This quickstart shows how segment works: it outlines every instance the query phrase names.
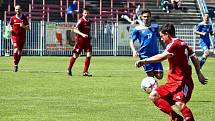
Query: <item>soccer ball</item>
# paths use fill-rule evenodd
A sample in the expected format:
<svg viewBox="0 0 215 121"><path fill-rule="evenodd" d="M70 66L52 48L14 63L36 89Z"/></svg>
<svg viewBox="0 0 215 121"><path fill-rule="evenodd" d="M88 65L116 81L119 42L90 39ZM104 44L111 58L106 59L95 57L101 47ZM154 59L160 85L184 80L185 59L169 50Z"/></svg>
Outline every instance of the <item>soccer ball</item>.
<svg viewBox="0 0 215 121"><path fill-rule="evenodd" d="M158 84L156 80L152 77L145 77L141 82L141 89L145 91L145 92L149 94L150 93L151 93L153 89L157 88Z"/></svg>

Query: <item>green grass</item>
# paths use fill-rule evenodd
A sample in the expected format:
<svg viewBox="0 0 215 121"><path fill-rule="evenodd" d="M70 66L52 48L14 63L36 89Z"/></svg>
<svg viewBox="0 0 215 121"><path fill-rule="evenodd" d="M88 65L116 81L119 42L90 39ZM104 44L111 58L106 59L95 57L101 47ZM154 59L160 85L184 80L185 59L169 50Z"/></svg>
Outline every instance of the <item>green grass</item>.
<svg viewBox="0 0 215 121"><path fill-rule="evenodd" d="M73 75L75 76L70 77L66 74L66 70L70 57L41 57L23 56L21 62L20 61L19 72L16 73L12 72L12 66L13 62L12 57L0 57L0 121L169 121L169 117L157 109L148 98L146 93L140 90L140 81L146 76L141 69L135 69L134 64L136 58L120 56L117 57L109 56L104 57L98 56L93 57L91 62L90 71L93 77L83 77L82 74L84 62L84 57L79 57L74 66ZM208 85L202 86L197 80L196 74L194 72L193 76L195 87L191 100L187 105L191 108L196 119L196 121L214 121L215 117L214 113L215 111L215 81L214 76L215 72L214 67L215 58L209 58L206 63L203 69L204 74L208 77L209 81ZM165 82L168 68L166 60L164 63L165 73L164 79L160 83L160 84Z"/></svg>

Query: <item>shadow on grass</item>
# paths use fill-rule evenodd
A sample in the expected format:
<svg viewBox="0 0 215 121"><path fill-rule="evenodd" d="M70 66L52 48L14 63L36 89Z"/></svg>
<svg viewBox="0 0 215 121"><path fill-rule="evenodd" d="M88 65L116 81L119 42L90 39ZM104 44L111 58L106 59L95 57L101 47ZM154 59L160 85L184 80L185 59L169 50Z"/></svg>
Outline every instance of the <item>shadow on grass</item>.
<svg viewBox="0 0 215 121"><path fill-rule="evenodd" d="M46 73L49 74L64 74L69 77L69 76L66 71L51 71L37 70L21 70L21 69L17 72L15 73L30 73L34 74L32 73L37 74L35 73L42 74ZM109 78L114 77L131 77L130 75L118 74L107 74L103 75L99 74L99 75L92 74L92 76L83 76L83 77L91 78L96 77L100 78L105 77ZM0 72L9 72L14 73L12 69L0 69ZM74 77L78 76L82 76L82 75L83 74L78 74L77 75L73 75L70 77L76 76Z"/></svg>
<svg viewBox="0 0 215 121"><path fill-rule="evenodd" d="M215 102L215 101L207 100L193 100L189 102L200 103L206 103Z"/></svg>

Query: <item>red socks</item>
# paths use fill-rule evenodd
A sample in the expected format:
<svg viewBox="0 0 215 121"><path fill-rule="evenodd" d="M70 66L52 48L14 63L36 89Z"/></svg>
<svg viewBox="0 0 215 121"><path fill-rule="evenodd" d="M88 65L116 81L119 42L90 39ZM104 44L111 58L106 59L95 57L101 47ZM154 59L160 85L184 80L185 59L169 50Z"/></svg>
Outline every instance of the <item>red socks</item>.
<svg viewBox="0 0 215 121"><path fill-rule="evenodd" d="M21 55L18 55L18 53L14 53L13 55L14 59L14 65L18 65L19 62L21 58Z"/></svg>
<svg viewBox="0 0 215 121"><path fill-rule="evenodd" d="M179 117L180 119L181 117L183 121L183 119L180 115L175 112L167 101L162 98L158 98L158 99L154 101L154 104L163 112L167 114L171 117L172 121L173 120L177 119L176 120L178 119L178 121L179 121Z"/></svg>
<svg viewBox="0 0 215 121"><path fill-rule="evenodd" d="M161 98L158 98L158 99L154 101L154 104L163 112L169 115L171 115L172 110L174 112L172 108L167 101Z"/></svg>
<svg viewBox="0 0 215 121"><path fill-rule="evenodd" d="M159 107L160 110L165 113L169 115L173 120L176 119L182 119L183 121L183 118L173 110L169 103L165 100L161 98L158 98L158 99L154 101L154 104L158 107ZM192 113L190 109L186 106L185 106L180 110L184 118L184 120L189 121L195 121Z"/></svg>
<svg viewBox="0 0 215 121"><path fill-rule="evenodd" d="M86 57L85 59L84 72L88 72L88 70L90 63L91 57Z"/></svg>
<svg viewBox="0 0 215 121"><path fill-rule="evenodd" d="M91 57L86 57L85 62L84 68L84 72L88 72L88 70L90 63ZM70 60L70 63L68 67L68 70L71 70L73 66L73 65L75 62L76 58L75 58L72 56Z"/></svg>
<svg viewBox="0 0 215 121"><path fill-rule="evenodd" d="M74 58L73 55L70 59L70 63L68 69L69 70L71 70L73 66L73 65L75 62L76 58Z"/></svg>
<svg viewBox="0 0 215 121"><path fill-rule="evenodd" d="M186 106L185 106L180 110L185 120L186 121L195 121L192 113L190 109Z"/></svg>

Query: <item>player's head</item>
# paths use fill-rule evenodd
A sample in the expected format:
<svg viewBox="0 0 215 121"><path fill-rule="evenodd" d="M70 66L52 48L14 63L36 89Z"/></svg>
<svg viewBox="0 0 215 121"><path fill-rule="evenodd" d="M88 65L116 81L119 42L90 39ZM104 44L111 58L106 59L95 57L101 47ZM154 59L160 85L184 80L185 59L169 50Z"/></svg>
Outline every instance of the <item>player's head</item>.
<svg viewBox="0 0 215 121"><path fill-rule="evenodd" d="M166 24L164 24L160 29L160 33L159 31L160 35L161 40L162 40L167 44L171 42L173 40L171 39L175 37L175 28L173 24L169 23Z"/></svg>
<svg viewBox="0 0 215 121"><path fill-rule="evenodd" d="M143 20L144 24L144 25L148 25L151 21L151 11L148 9L144 9L146 10L142 10L141 15L141 19Z"/></svg>
<svg viewBox="0 0 215 121"><path fill-rule="evenodd" d="M18 15L22 14L21 13L21 6L20 5L16 5L15 8L15 13Z"/></svg>
<svg viewBox="0 0 215 121"><path fill-rule="evenodd" d="M209 14L208 13L204 13L203 18L204 22L207 23L209 22Z"/></svg>
<svg viewBox="0 0 215 121"><path fill-rule="evenodd" d="M85 8L84 8L82 13L83 17L87 19L89 14L89 10Z"/></svg>

